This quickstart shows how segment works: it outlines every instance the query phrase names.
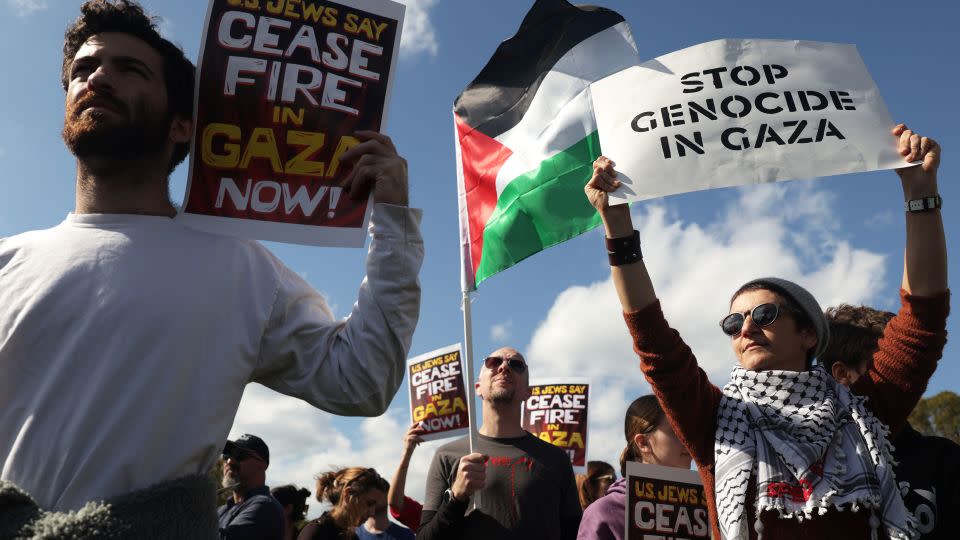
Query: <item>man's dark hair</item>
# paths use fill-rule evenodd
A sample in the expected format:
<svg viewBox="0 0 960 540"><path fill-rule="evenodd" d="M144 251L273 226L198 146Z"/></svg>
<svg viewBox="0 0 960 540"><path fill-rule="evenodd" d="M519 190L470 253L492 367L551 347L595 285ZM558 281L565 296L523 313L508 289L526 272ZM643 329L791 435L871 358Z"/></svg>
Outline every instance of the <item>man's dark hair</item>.
<svg viewBox="0 0 960 540"><path fill-rule="evenodd" d="M853 306L844 304L826 309L825 314L830 328L831 340L819 359L829 373L835 362L840 362L851 368L856 369L872 360L872 356L878 348L878 343L888 322L894 317L894 313L877 310L866 306Z"/></svg>
<svg viewBox="0 0 960 540"><path fill-rule="evenodd" d="M790 314L795 322L797 331L809 330L812 334L817 335L816 327L810 318L795 299L782 288L770 283L749 283L736 291L731 298L731 304L737 297L746 292L756 290L766 290L774 293L781 298L781 302L780 307ZM807 360L809 364L813 357L816 349L816 345L807 351Z"/></svg>
<svg viewBox="0 0 960 540"><path fill-rule="evenodd" d="M160 36L155 23L145 13L141 6L128 0L89 0L81 6L81 16L65 30L61 79L64 90L68 88L72 63L77 52L89 38L100 33L113 32L129 34L145 42L159 53L163 59L163 72L167 94L169 119L176 115L192 120L195 68L178 46ZM175 145L169 166L169 173L188 155L190 144L186 142Z"/></svg>

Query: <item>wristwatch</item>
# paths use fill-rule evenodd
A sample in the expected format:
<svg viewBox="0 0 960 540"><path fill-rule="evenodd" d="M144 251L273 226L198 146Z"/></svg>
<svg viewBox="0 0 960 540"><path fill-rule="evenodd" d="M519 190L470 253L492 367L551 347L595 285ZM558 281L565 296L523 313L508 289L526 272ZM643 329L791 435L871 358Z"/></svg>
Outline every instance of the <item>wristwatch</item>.
<svg viewBox="0 0 960 540"><path fill-rule="evenodd" d="M454 495L451 488L447 488L443 494L442 500L444 503L449 502L461 502Z"/></svg>
<svg viewBox="0 0 960 540"><path fill-rule="evenodd" d="M942 207L942 198L938 195L934 195L932 196L910 200L905 202L905 211L910 212L920 212L934 209L938 209Z"/></svg>

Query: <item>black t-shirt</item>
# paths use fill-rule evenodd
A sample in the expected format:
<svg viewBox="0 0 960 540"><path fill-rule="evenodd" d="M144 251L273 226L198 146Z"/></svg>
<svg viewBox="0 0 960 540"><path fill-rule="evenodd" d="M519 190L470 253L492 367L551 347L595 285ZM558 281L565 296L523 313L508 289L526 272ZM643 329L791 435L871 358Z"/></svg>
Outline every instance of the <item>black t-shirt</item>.
<svg viewBox="0 0 960 540"><path fill-rule="evenodd" d="M345 530L338 527L328 512L326 512L317 519L308 523L301 531L296 540L356 540L357 537L354 529Z"/></svg>
<svg viewBox="0 0 960 540"><path fill-rule="evenodd" d="M960 518L955 514L960 508L960 445L946 438L921 435L908 424L892 442L895 448L894 457L899 463L894 470L906 506L917 521L922 540L960 539Z"/></svg>
<svg viewBox="0 0 960 540"><path fill-rule="evenodd" d="M453 485L460 458L469 453L468 439L463 438L444 445L437 450L428 473L425 502L418 539L439 539L450 538L507 540L576 539L581 513L573 472L568 455L562 450L528 433L523 437L507 439L479 435L475 451L490 456L487 463L485 487L468 503L445 500L444 492Z"/></svg>

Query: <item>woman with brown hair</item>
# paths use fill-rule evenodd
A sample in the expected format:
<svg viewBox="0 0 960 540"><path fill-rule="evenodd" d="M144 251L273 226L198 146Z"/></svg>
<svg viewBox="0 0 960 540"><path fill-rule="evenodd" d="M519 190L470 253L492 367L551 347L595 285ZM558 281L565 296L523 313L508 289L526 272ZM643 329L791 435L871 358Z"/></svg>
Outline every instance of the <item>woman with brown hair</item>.
<svg viewBox="0 0 960 540"><path fill-rule="evenodd" d="M602 461L588 461L586 474L577 474L577 485L579 498L582 509L586 509L592 503L605 495L609 487L617 479L615 469L609 464Z"/></svg>
<svg viewBox="0 0 960 540"><path fill-rule="evenodd" d="M659 403L654 395L645 395L633 401L626 411L624 426L624 433L627 444L620 456L620 467L622 477L611 485L604 496L585 508L578 532L578 540L623 540L625 528L626 482L626 462L631 461L681 468L689 468L692 458L674 433Z"/></svg>
<svg viewBox="0 0 960 540"><path fill-rule="evenodd" d="M372 468L353 467L325 473L317 477L316 497L319 502L328 501L333 507L310 523L299 533L298 540L352 540L357 538L355 531L356 527L373 515L378 498L385 497L388 490L386 481Z"/></svg>

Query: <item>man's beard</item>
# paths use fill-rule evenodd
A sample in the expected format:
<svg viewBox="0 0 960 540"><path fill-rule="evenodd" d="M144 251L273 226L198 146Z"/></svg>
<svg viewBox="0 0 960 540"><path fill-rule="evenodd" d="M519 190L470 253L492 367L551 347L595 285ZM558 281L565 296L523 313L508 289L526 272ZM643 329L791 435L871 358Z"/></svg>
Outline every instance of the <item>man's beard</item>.
<svg viewBox="0 0 960 540"><path fill-rule="evenodd" d="M515 389L509 388L511 389L500 388L502 389L491 389L489 399L491 403L498 404L505 404L510 403L514 400L515 394Z"/></svg>
<svg viewBox="0 0 960 540"><path fill-rule="evenodd" d="M224 473L221 482L221 486L224 488L232 488L238 486L240 483L239 479L235 473L231 470Z"/></svg>
<svg viewBox="0 0 960 540"><path fill-rule="evenodd" d="M131 113L130 108L112 96L101 93L96 94L88 93L81 99L68 105L65 116L62 137L72 154L81 159L95 157L130 161L142 156L161 152L166 142L171 118L166 113L160 118L151 117L149 110L142 106L137 107L135 115ZM123 117L122 121L103 119L94 114L83 114L87 104L94 100L109 103L115 111Z"/></svg>

